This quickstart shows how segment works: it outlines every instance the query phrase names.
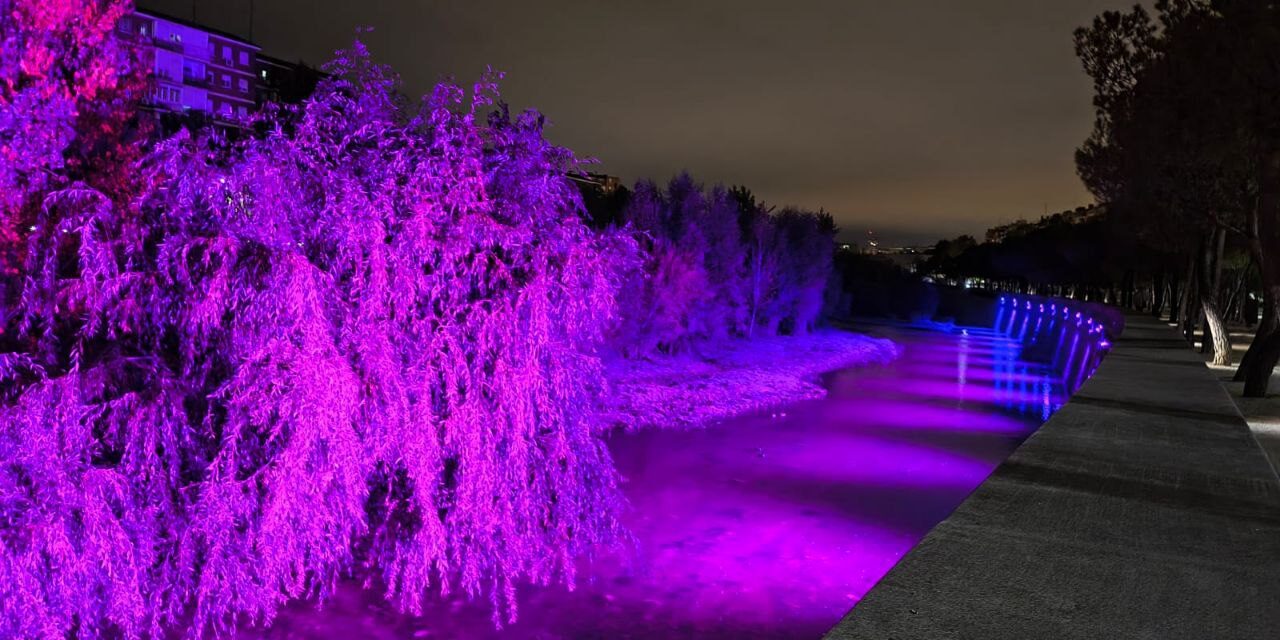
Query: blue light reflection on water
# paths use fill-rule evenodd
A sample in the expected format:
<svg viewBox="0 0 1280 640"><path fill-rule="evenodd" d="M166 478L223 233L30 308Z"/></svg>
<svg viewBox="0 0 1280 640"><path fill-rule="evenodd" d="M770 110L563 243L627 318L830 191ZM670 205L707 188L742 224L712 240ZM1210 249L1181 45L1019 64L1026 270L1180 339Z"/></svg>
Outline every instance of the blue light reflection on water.
<svg viewBox="0 0 1280 640"><path fill-rule="evenodd" d="M828 397L788 407L787 411L743 416L705 429L619 433L608 440L632 508L627 524L637 541L635 554L582 562L577 588L521 586L521 620L499 631L492 626L487 605L457 595L431 602L421 617L398 614L376 593L345 584L320 612L310 602L289 605L272 628L248 630L240 637L301 640L341 637L386 639L413 637L488 639L603 637L749 639L820 637L912 547L967 496L1088 377L1107 348L1104 331L1051 302L1044 309L1024 299L1004 302L991 329L967 328L950 332L894 327L866 327L865 332L895 340L903 355L890 365L844 369L824 377Z"/></svg>

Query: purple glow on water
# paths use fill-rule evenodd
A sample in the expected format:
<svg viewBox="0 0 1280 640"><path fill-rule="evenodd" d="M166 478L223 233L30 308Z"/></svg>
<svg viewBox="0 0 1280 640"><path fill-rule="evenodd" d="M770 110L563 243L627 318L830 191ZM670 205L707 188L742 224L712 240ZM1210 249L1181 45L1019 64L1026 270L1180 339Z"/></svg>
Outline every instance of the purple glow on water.
<svg viewBox="0 0 1280 640"><path fill-rule="evenodd" d="M374 592L347 586L320 612L307 602L288 606L272 629L248 631L244 637L301 638L359 637L364 638L525 638L632 637L761 638L818 637L843 616L927 531L952 511L1013 449L1065 400L1065 388L1046 368L1019 360L1019 344L990 331L969 331L967 336L885 328L904 349L903 357L888 366L839 371L826 377L829 397L695 431L646 431L613 435L609 442L631 507L626 523L638 540L635 556L612 556L581 563L578 589L522 587L519 622L500 632L491 627L488 607L455 599L434 602L420 618L395 614Z"/></svg>

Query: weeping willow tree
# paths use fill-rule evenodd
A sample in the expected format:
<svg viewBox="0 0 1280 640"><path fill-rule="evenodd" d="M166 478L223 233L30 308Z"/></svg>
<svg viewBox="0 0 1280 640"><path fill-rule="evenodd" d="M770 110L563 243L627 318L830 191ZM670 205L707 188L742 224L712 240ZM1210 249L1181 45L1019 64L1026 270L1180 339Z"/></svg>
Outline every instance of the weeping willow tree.
<svg viewBox="0 0 1280 640"><path fill-rule="evenodd" d="M803 333L816 322L830 263L834 226L826 215L740 206L738 195L678 177L664 191L641 189L623 228L588 229L578 189L567 177L581 169L572 152L547 142L538 113L510 114L490 73L469 89L445 82L417 103L403 97L397 77L358 44L335 60L316 94L300 107L272 107L229 128L186 131L144 144L136 106L147 83L135 55L110 33L130 4L117 0L0 0L0 525L0 638L161 638L182 627L193 636L224 635L245 624L267 624L290 599L326 597L342 579L360 579L406 611L421 612L425 598L457 592L491 600L495 623L515 621L517 584L572 584L578 559L625 541L616 471L600 438L604 351L675 351L695 341L767 332Z"/></svg>
<svg viewBox="0 0 1280 640"><path fill-rule="evenodd" d="M38 203L31 226L9 231L23 266L9 281L16 289L0 371L0 637L159 636L174 625L222 635L245 623L267 623L290 598L323 597L345 576L362 577L407 611L418 612L425 598L457 590L493 601L495 621L516 619L515 584L572 582L575 559L622 539L616 473L596 432L601 373L597 351L615 321L617 289L634 267L635 244L622 234L594 234L583 223L578 190L564 177L578 167L574 155L545 141L538 113L508 114L491 73L469 91L446 82L416 105L401 97L395 76L358 45L335 60L317 94L298 110L276 109L245 122L241 133L183 132L156 145L136 168L141 190L127 201L84 182L22 186ZM4 132L35 112L11 108ZM6 38L25 27L6 23Z"/></svg>

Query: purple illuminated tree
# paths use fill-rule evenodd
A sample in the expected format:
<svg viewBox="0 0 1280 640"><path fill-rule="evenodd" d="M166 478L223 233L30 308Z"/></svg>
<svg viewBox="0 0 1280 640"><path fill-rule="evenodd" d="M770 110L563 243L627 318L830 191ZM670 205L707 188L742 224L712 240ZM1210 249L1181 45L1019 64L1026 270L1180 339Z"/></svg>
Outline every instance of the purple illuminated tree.
<svg viewBox="0 0 1280 640"><path fill-rule="evenodd" d="M0 0L0 341L12 336L10 309L21 281L26 238L38 220L42 199L52 190L65 186L72 180L96 180L132 157L133 146L121 144L114 129L122 127L116 114L132 120L130 92L137 89L144 77L129 50L111 37L111 30L122 15L131 9L131 3L118 0ZM92 151L77 143L77 133L93 132L80 138L98 143ZM84 160L97 158L92 168Z"/></svg>
<svg viewBox="0 0 1280 640"><path fill-rule="evenodd" d="M572 582L575 558L620 539L615 471L595 431L601 373L596 351L615 322L615 296L635 247L624 235L592 233L583 223L579 195L564 176L578 167L570 151L546 143L538 114L507 115L490 76L467 96L460 87L443 83L416 109L400 98L395 77L357 46L331 65L333 76L298 113L260 116L257 134L230 140L217 131L184 132L158 145L141 166L145 188L125 216L111 195L81 184L50 193L40 211L47 221L25 243L30 272L18 308L21 350L0 355L6 392L0 415L0 509L5 514L0 567L0 636L156 635L178 623L201 633L268 621L289 598L324 596L345 575L366 576L404 609L418 611L425 596L457 589L492 599L496 619L515 620L515 583Z"/></svg>
<svg viewBox="0 0 1280 640"><path fill-rule="evenodd" d="M180 132L139 154L133 104L144 85L110 31L129 6L104 0L0 0L4 50L0 63L0 266L3 270L0 358L0 637L158 637L179 626L199 635L268 622L289 599L326 596L342 578L359 577L407 611L420 611L425 598L453 591L490 598L496 622L515 619L517 583L573 583L576 559L623 540L616 472L599 437L604 348L636 354L684 349L692 342L750 332L755 323L800 333L813 324L831 235L814 214L734 211L735 198L680 176L663 191L641 184L623 229L589 230L577 188L566 177L581 170L571 151L547 143L538 113L509 114L490 73L469 90L444 82L417 105L403 97L396 76L358 45L338 57L316 94L300 108L271 107L233 135L214 129Z"/></svg>
<svg viewBox="0 0 1280 640"><path fill-rule="evenodd" d="M789 334L803 334L812 330L820 318L826 286L832 270L836 228L832 217L824 212L810 212L788 207L774 217L777 233L780 278L777 287L778 293L772 319Z"/></svg>
<svg viewBox="0 0 1280 640"><path fill-rule="evenodd" d="M624 330L618 339L625 353L636 355L655 351L669 353L684 350L696 342L741 336L808 333L818 322L832 268L835 228L831 215L788 208L775 215L744 190L705 189L685 173L672 179L664 193L649 181L639 182L621 218L637 235L645 257L644 276L625 286Z"/></svg>

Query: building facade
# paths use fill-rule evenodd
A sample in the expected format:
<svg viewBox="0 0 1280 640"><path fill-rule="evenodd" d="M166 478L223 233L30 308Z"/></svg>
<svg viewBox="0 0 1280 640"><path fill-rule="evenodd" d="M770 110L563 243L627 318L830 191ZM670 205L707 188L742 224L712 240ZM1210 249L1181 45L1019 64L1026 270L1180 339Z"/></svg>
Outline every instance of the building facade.
<svg viewBox="0 0 1280 640"><path fill-rule="evenodd" d="M148 106L159 111L184 115L198 113L223 121L234 121L248 115L258 102L260 48L249 41L196 24L146 11L138 10L122 19L117 26L117 36L143 49L143 56L152 66L152 86L148 94Z"/></svg>
<svg viewBox="0 0 1280 640"><path fill-rule="evenodd" d="M258 59L257 90L257 100L259 104L266 102L289 103L301 102L312 94L324 74L314 68L299 62L292 62L259 53Z"/></svg>

